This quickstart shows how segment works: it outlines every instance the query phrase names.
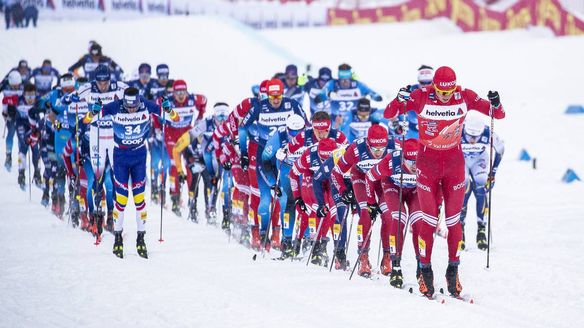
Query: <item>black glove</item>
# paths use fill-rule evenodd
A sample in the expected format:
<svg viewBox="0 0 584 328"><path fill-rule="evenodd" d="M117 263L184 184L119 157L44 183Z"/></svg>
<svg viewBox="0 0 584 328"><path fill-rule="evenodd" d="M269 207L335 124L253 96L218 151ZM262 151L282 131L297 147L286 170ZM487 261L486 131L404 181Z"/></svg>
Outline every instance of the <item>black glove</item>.
<svg viewBox="0 0 584 328"><path fill-rule="evenodd" d="M295 199L295 203L296 205L301 211L306 212L307 208L306 209L306 204L304 202L301 197L299 197Z"/></svg>
<svg viewBox="0 0 584 328"><path fill-rule="evenodd" d="M378 214L382 214L378 204L376 203L372 203L374 204L367 204L369 215L370 213L371 220L375 220Z"/></svg>
<svg viewBox="0 0 584 328"><path fill-rule="evenodd" d="M489 91L488 96L488 98L492 107L494 108L498 108L500 105L500 99L499 95L497 91Z"/></svg>
<svg viewBox="0 0 584 328"><path fill-rule="evenodd" d="M232 166L231 162L229 161L225 161L227 162L223 163L223 165L222 165L224 169L228 171L231 170Z"/></svg>
<svg viewBox="0 0 584 328"><path fill-rule="evenodd" d="M246 171L248 169L249 165L249 159L247 155L242 155L241 158L241 164L242 170Z"/></svg>
<svg viewBox="0 0 584 328"><path fill-rule="evenodd" d="M213 186L217 186L218 182L218 178L216 177L212 177L210 181L210 182Z"/></svg>
<svg viewBox="0 0 584 328"><path fill-rule="evenodd" d="M182 185L186 180L186 176L182 173L181 172L178 176L179 185Z"/></svg>
<svg viewBox="0 0 584 328"><path fill-rule="evenodd" d="M316 215L319 218L323 218L328 214L329 210L324 204L320 204L317 210Z"/></svg>
<svg viewBox="0 0 584 328"><path fill-rule="evenodd" d="M400 88L400 89L396 97L399 102L406 102L410 97L410 92L411 94L410 88L411 88L408 84L408 86Z"/></svg>
<svg viewBox="0 0 584 328"><path fill-rule="evenodd" d="M280 188L277 184L276 184L271 187L272 191L273 190L276 197L280 197L282 196L282 192Z"/></svg>
<svg viewBox="0 0 584 328"><path fill-rule="evenodd" d="M341 199L344 203L348 205L352 203L354 198L353 190L351 189L346 189L343 193L341 197Z"/></svg>

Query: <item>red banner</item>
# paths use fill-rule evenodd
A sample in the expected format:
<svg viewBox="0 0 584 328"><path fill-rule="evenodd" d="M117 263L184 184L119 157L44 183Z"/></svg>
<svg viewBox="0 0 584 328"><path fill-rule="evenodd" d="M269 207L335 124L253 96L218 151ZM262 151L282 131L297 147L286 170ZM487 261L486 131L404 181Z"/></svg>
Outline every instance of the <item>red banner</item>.
<svg viewBox="0 0 584 328"><path fill-rule="evenodd" d="M411 0L400 5L363 9L355 9L351 10L334 8L328 10L327 21L329 25L360 24L366 23L411 21L423 19L431 19L437 17L446 17L450 19L465 32L472 31L492 31L521 28L525 28L529 26L548 26L557 36L570 35L584 35L584 21L576 17L562 7L558 0L520 0L512 6L503 11L496 11L477 5L473 0Z"/></svg>

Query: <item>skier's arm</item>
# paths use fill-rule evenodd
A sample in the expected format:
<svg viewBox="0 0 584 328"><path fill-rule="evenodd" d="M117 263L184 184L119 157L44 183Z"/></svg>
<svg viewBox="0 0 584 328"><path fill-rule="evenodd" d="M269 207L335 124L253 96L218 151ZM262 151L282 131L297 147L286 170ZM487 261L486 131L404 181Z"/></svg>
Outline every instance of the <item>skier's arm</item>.
<svg viewBox="0 0 584 328"><path fill-rule="evenodd" d="M342 195L346 188L343 182L343 174L349 170L353 165L357 161L356 148L355 144L351 144L332 170L331 177L332 182L335 187Z"/></svg>
<svg viewBox="0 0 584 328"><path fill-rule="evenodd" d="M491 102L478 96L475 92L469 89L465 89L460 92L462 93L469 110L474 110L479 112L485 115L490 116L491 112L491 107L493 107L493 117L496 119L503 119L505 116L505 112L502 105L500 103L497 95L498 106L492 106Z"/></svg>
<svg viewBox="0 0 584 328"><path fill-rule="evenodd" d="M83 66L85 62L85 56L82 56L78 61L68 68L68 71L72 73L76 76L78 76L77 70Z"/></svg>
<svg viewBox="0 0 584 328"><path fill-rule="evenodd" d="M300 188L301 182L300 175L308 173L306 168L309 166L310 149L306 149L303 153L300 158L295 161L290 172L290 183L293 194L295 199L301 197L301 193Z"/></svg>
<svg viewBox="0 0 584 328"><path fill-rule="evenodd" d="M382 101L382 96L377 93L370 88L365 84L363 82L357 81L357 85L360 90L362 95L369 95L373 101Z"/></svg>
<svg viewBox="0 0 584 328"><path fill-rule="evenodd" d="M324 189L323 184L330 178L332 170L334 166L334 159L331 157L321 164L320 168L316 172L313 177L313 188L314 194L318 204L325 204Z"/></svg>
<svg viewBox="0 0 584 328"><path fill-rule="evenodd" d="M182 154L184 150L188 147L191 142L191 139L189 131L187 131L179 138L172 150L172 156L179 175L184 175L183 167L182 162Z"/></svg>
<svg viewBox="0 0 584 328"><path fill-rule="evenodd" d="M384 118L394 118L400 114L404 114L408 111L412 110L418 113L423 106L422 98L424 95L422 89L416 89L410 94L408 99L404 102L400 101L399 93L387 106L384 113Z"/></svg>

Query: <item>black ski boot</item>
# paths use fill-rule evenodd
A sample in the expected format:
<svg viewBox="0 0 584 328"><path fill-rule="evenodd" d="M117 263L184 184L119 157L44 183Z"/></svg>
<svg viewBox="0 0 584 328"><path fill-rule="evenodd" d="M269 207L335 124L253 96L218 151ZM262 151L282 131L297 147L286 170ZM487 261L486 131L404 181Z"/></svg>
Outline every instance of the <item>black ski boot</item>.
<svg viewBox="0 0 584 328"><path fill-rule="evenodd" d="M137 250L139 256L143 258L148 259L147 249L145 244L144 239L145 231L139 231L137 234L136 246Z"/></svg>
<svg viewBox="0 0 584 328"><path fill-rule="evenodd" d="M311 263L321 266L327 266L328 264L327 244L328 240L326 239L321 239L323 240L316 241L311 259Z"/></svg>
<svg viewBox="0 0 584 328"><path fill-rule="evenodd" d="M427 266L429 267L424 267L420 268L420 276L418 277L419 291L424 295L427 297L432 297L434 294L433 276L433 272L431 266Z"/></svg>
<svg viewBox="0 0 584 328"><path fill-rule="evenodd" d="M226 233L230 233L230 225L231 213L231 209L226 207L226 208L223 209L223 213L222 228Z"/></svg>
<svg viewBox="0 0 584 328"><path fill-rule="evenodd" d="M12 158L11 153L7 153L6 155L5 166L6 170L9 172L11 171L12 163Z"/></svg>
<svg viewBox="0 0 584 328"><path fill-rule="evenodd" d="M347 270L349 266L349 262L347 261L346 256L345 249L343 248L337 248L335 255L335 269L338 270L343 270L343 271Z"/></svg>
<svg viewBox="0 0 584 328"><path fill-rule="evenodd" d="M198 215L197 210L196 201L194 197L190 198L189 199L189 215L188 219L193 222L196 223L198 223Z"/></svg>
<svg viewBox="0 0 584 328"><path fill-rule="evenodd" d="M123 246L122 231L115 231L114 234L115 239L113 247L113 254L118 257L121 258L123 258Z"/></svg>
<svg viewBox="0 0 584 328"><path fill-rule="evenodd" d="M157 204L159 203L159 192L157 183L156 179L152 179L151 182L151 197L152 203Z"/></svg>
<svg viewBox="0 0 584 328"><path fill-rule="evenodd" d="M310 251L314 242L313 240L308 238L304 238L302 242L302 253L305 254Z"/></svg>
<svg viewBox="0 0 584 328"><path fill-rule="evenodd" d="M45 207L48 207L50 199L49 191L48 187L45 187L43 191L43 193L41 201L41 205Z"/></svg>
<svg viewBox="0 0 584 328"><path fill-rule="evenodd" d="M449 264L448 269L447 267L445 278L446 276L447 286L448 292L453 296L459 296L462 290L462 287L459 280L458 273L458 265L455 265Z"/></svg>
<svg viewBox="0 0 584 328"><path fill-rule="evenodd" d="M42 178L40 173L40 169L36 168L35 169L33 176L33 182L37 188L42 188Z"/></svg>
<svg viewBox="0 0 584 328"><path fill-rule="evenodd" d="M481 250L485 250L488 248L488 244L486 236L486 226L483 224L478 223L478 228L476 240L477 242L477 247Z"/></svg>
<svg viewBox="0 0 584 328"><path fill-rule="evenodd" d="M107 232L113 233L113 228L114 224L113 219L113 211L109 211L108 214L106 222L106 226L105 228Z"/></svg>
<svg viewBox="0 0 584 328"><path fill-rule="evenodd" d="M390 275L390 285L396 288L402 288L403 284L403 275L401 269L400 262L401 262L400 258L396 258L392 260L392 269Z"/></svg>
<svg viewBox="0 0 584 328"><path fill-rule="evenodd" d="M26 189L25 173L24 169L20 169L19 172L18 179L18 183L21 189L24 190Z"/></svg>
<svg viewBox="0 0 584 328"><path fill-rule="evenodd" d="M104 214L105 213L101 211L97 211L94 215L96 227L96 230L95 230L98 237L103 233Z"/></svg>
<svg viewBox="0 0 584 328"><path fill-rule="evenodd" d="M282 253L281 258L289 258L293 256L293 249L292 242L291 238L287 237L284 237L281 242L281 244L280 249Z"/></svg>
<svg viewBox="0 0 584 328"><path fill-rule="evenodd" d="M172 212L179 217L181 217L181 213L179 204L180 196L180 195L176 194L178 195L171 195L172 207Z"/></svg>
<svg viewBox="0 0 584 328"><path fill-rule="evenodd" d="M301 239L297 239L292 242L292 249L293 257L298 257L300 253L301 249L302 240Z"/></svg>

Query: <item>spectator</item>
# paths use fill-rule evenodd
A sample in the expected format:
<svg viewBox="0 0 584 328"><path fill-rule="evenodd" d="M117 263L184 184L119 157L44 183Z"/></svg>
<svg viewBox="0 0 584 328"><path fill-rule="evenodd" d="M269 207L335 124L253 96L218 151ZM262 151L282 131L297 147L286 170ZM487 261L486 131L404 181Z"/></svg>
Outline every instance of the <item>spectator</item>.
<svg viewBox="0 0 584 328"><path fill-rule="evenodd" d="M35 29L37 25L38 15L39 11L34 3L30 3L24 10L24 16L25 22L24 27L28 27L31 20Z"/></svg>

